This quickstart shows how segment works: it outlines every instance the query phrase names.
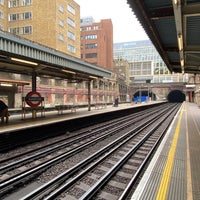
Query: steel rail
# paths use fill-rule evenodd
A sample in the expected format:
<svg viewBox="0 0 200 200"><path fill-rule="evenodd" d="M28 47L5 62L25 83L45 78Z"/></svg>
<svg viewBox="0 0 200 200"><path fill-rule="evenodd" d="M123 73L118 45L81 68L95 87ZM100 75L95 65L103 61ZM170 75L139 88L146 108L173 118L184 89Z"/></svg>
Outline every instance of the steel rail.
<svg viewBox="0 0 200 200"><path fill-rule="evenodd" d="M71 186L74 182L76 180L80 177L82 176L90 170L95 167L97 163L101 162L102 159L104 159L104 157L99 160L92 165L88 168L84 170L81 174L71 180L67 183L61 186L59 189L55 190L55 186L56 187L66 180L67 178L78 170L79 170L84 167L95 158L98 157L106 152L116 144L120 143L112 152L118 148L132 138L137 134L143 130L148 126L159 119L160 117L160 115L155 118L150 120L150 122L144 126L145 125L142 125L140 130L139 128L135 134L132 134L132 132L136 130L129 131L126 135L126 136L122 136L121 138L115 140L112 144L108 145L96 154L94 154L90 157L74 167L65 172L51 181L42 186L34 191L23 198L21 199L25 200L26 199L27 200L34 199L39 196L44 195L43 192L44 194L47 190L49 193L50 188L54 188L54 192L50 195L44 199L52 199L61 191ZM128 137L130 138L124 138L128 136L127 135L132 135ZM108 154L104 156L106 157L110 154Z"/></svg>

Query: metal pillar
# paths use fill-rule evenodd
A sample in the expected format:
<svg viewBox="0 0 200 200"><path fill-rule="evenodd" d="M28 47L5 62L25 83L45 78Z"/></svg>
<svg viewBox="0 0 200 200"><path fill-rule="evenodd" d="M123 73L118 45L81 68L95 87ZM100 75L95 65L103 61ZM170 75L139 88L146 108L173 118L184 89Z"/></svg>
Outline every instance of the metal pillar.
<svg viewBox="0 0 200 200"><path fill-rule="evenodd" d="M91 80L89 80L88 83L88 111L91 111Z"/></svg>
<svg viewBox="0 0 200 200"><path fill-rule="evenodd" d="M36 86L37 82L36 77L36 72L33 72L32 75L32 91L35 92L36 92Z"/></svg>

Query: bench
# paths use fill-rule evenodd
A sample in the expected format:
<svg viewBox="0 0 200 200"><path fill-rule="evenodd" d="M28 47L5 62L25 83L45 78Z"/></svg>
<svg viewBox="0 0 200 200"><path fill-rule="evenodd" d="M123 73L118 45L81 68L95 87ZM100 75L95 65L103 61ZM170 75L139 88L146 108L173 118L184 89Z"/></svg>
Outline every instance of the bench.
<svg viewBox="0 0 200 200"><path fill-rule="evenodd" d="M41 114L41 117L45 117L45 107L43 106L40 106L36 107L22 107L22 119L25 119L26 118L26 114L29 112L30 113L31 111L32 115L32 118L36 118L37 116L37 114L40 110Z"/></svg>
<svg viewBox="0 0 200 200"><path fill-rule="evenodd" d="M76 112L77 106L75 105L56 105L55 108L58 112L58 114L63 114L63 111L66 110L71 110L71 112Z"/></svg>
<svg viewBox="0 0 200 200"><path fill-rule="evenodd" d="M98 102L100 103L95 103L95 109L101 109L106 108L106 103L104 102Z"/></svg>

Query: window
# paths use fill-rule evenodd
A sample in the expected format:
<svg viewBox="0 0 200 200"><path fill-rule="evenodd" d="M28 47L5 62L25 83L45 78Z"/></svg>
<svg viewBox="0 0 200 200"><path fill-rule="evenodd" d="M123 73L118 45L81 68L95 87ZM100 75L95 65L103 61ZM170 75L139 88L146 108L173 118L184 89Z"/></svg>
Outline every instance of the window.
<svg viewBox="0 0 200 200"><path fill-rule="evenodd" d="M67 32L68 38L69 38L73 40L75 40L75 34L69 31Z"/></svg>
<svg viewBox="0 0 200 200"><path fill-rule="evenodd" d="M97 58L97 53L89 53L84 56L87 58Z"/></svg>
<svg viewBox="0 0 200 200"><path fill-rule="evenodd" d="M74 15L75 15L75 10L72 6L68 4L67 6L67 10Z"/></svg>
<svg viewBox="0 0 200 200"><path fill-rule="evenodd" d="M97 25L93 27L95 29L93 30L98 30L98 26Z"/></svg>
<svg viewBox="0 0 200 200"><path fill-rule="evenodd" d="M62 12L63 14L64 10L63 6L59 5L59 8L58 8L60 12Z"/></svg>
<svg viewBox="0 0 200 200"><path fill-rule="evenodd" d="M85 48L88 49L90 49L97 48L97 44L95 43L91 43L93 44L86 44Z"/></svg>
<svg viewBox="0 0 200 200"><path fill-rule="evenodd" d="M4 30L3 25L0 24L0 30Z"/></svg>
<svg viewBox="0 0 200 200"><path fill-rule="evenodd" d="M26 13L22 13L22 19L25 20L33 18L32 17L32 13L30 12L24 12Z"/></svg>
<svg viewBox="0 0 200 200"><path fill-rule="evenodd" d="M18 7L19 5L19 0L9 0L8 2L8 6L9 8L14 7Z"/></svg>
<svg viewBox="0 0 200 200"><path fill-rule="evenodd" d="M22 34L31 34L32 32L32 26L24 26L26 27L22 27Z"/></svg>
<svg viewBox="0 0 200 200"><path fill-rule="evenodd" d="M97 35L95 34L93 35L86 35L85 39L88 40L97 39Z"/></svg>
<svg viewBox="0 0 200 200"><path fill-rule="evenodd" d="M0 19L3 19L3 12L0 11Z"/></svg>
<svg viewBox="0 0 200 200"><path fill-rule="evenodd" d="M91 30L91 26L88 26L87 28L86 26L86 30Z"/></svg>
<svg viewBox="0 0 200 200"><path fill-rule="evenodd" d="M32 0L22 0L22 6L25 6L32 5Z"/></svg>
<svg viewBox="0 0 200 200"><path fill-rule="evenodd" d="M62 28L64 26L64 22L61 20L59 20L59 24Z"/></svg>
<svg viewBox="0 0 200 200"><path fill-rule="evenodd" d="M68 45L67 47L68 51L73 52L71 53L75 53L75 47L71 45Z"/></svg>
<svg viewBox="0 0 200 200"><path fill-rule="evenodd" d="M75 23L73 19L72 21L72 19L68 17L67 20L68 24L73 27L75 27Z"/></svg>
<svg viewBox="0 0 200 200"><path fill-rule="evenodd" d="M64 37L63 34L59 33L58 36L59 40L60 40L64 41Z"/></svg>
<svg viewBox="0 0 200 200"><path fill-rule="evenodd" d="M14 21L19 20L19 14L18 13L16 14L10 14L9 17L9 21Z"/></svg>
<svg viewBox="0 0 200 200"><path fill-rule="evenodd" d="M0 0L0 5L4 5L4 0Z"/></svg>
<svg viewBox="0 0 200 200"><path fill-rule="evenodd" d="M13 28L9 28L9 31L10 33L18 35L19 33L19 27L15 27Z"/></svg>

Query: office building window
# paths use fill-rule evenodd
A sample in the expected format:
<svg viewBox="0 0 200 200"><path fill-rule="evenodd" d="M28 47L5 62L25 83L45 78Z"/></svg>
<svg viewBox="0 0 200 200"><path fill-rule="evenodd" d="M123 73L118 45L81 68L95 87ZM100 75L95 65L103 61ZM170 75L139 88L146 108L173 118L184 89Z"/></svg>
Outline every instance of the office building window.
<svg viewBox="0 0 200 200"><path fill-rule="evenodd" d="M86 44L85 47L87 49L92 49L97 48L97 43L93 43L91 44Z"/></svg>
<svg viewBox="0 0 200 200"><path fill-rule="evenodd" d="M33 18L32 17L32 13L30 12L24 12L26 13L22 13L22 19L25 20Z"/></svg>
<svg viewBox="0 0 200 200"><path fill-rule="evenodd" d="M85 58L97 58L97 53L89 53L85 55Z"/></svg>
<svg viewBox="0 0 200 200"><path fill-rule="evenodd" d="M75 34L73 32L69 31L67 32L68 38L69 38L73 40L75 40Z"/></svg>
<svg viewBox="0 0 200 200"><path fill-rule="evenodd" d="M74 15L75 15L75 10L72 6L68 4L67 6L67 10Z"/></svg>
<svg viewBox="0 0 200 200"><path fill-rule="evenodd" d="M16 14L10 14L9 17L9 21L15 21L19 20L19 14L18 13Z"/></svg>
<svg viewBox="0 0 200 200"><path fill-rule="evenodd" d="M75 23L73 19L72 21L72 19L68 17L67 20L67 22L70 26L75 27Z"/></svg>
<svg viewBox="0 0 200 200"><path fill-rule="evenodd" d="M91 26L87 26L86 29L87 30L91 30Z"/></svg>
<svg viewBox="0 0 200 200"><path fill-rule="evenodd" d="M8 2L8 6L9 8L14 7L18 7L19 5L19 0L9 0Z"/></svg>
<svg viewBox="0 0 200 200"><path fill-rule="evenodd" d="M58 36L59 40L64 41L64 37L63 34L59 33Z"/></svg>
<svg viewBox="0 0 200 200"><path fill-rule="evenodd" d="M0 11L0 19L3 19L4 15L3 17L3 12Z"/></svg>
<svg viewBox="0 0 200 200"><path fill-rule="evenodd" d="M62 28L64 26L64 22L61 20L59 20L59 24Z"/></svg>
<svg viewBox="0 0 200 200"><path fill-rule="evenodd" d="M25 6L32 5L32 0L22 0L22 6Z"/></svg>
<svg viewBox="0 0 200 200"><path fill-rule="evenodd" d="M64 10L63 6L59 5L59 8L58 8L60 12L62 12L63 14Z"/></svg>
<svg viewBox="0 0 200 200"><path fill-rule="evenodd" d="M86 35L85 39L88 40L97 39L97 35L95 34L93 35Z"/></svg>
<svg viewBox="0 0 200 200"><path fill-rule="evenodd" d="M17 34L15 35L19 34L19 27L12 27L14 28L9 28L9 32L13 34Z"/></svg>
<svg viewBox="0 0 200 200"><path fill-rule="evenodd" d="M72 45L68 45L67 47L68 51L73 52L71 53L75 53L75 47Z"/></svg>
<svg viewBox="0 0 200 200"><path fill-rule="evenodd" d="M22 27L22 34L31 34L32 32L32 26L24 26L26 27Z"/></svg>

